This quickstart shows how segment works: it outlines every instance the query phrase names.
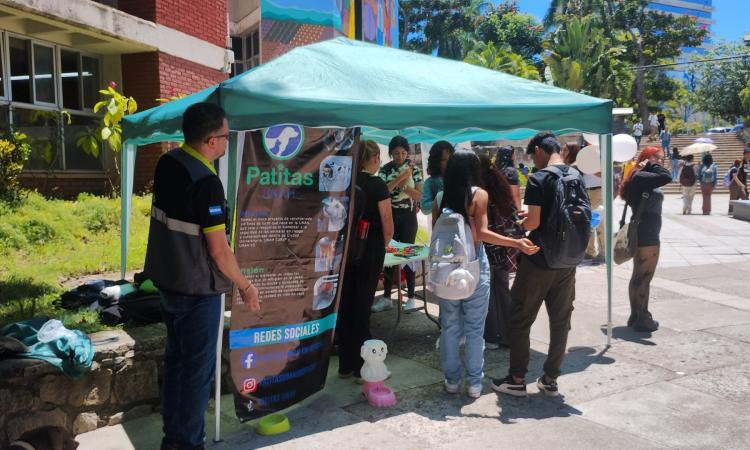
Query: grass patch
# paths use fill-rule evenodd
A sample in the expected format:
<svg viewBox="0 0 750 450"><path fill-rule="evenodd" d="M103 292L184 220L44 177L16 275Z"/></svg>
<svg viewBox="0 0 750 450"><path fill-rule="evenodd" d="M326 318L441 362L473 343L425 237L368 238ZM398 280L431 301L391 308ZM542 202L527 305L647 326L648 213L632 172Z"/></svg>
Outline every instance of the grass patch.
<svg viewBox="0 0 750 450"><path fill-rule="evenodd" d="M0 203L0 325L37 316L48 316L61 319L68 327L90 332L104 329L95 313L84 311L72 312L61 309L53 303L63 291L59 281L68 277L120 270L120 199L81 194L75 201L47 199L32 191L22 202L15 204ZM150 196L134 196L127 269L141 268L145 257L149 222Z"/></svg>

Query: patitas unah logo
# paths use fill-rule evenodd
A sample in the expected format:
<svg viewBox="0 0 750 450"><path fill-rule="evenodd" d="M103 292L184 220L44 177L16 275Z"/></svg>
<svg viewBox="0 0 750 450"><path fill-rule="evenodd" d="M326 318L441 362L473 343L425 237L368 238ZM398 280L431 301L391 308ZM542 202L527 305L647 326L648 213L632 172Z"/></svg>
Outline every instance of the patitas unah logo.
<svg viewBox="0 0 750 450"><path fill-rule="evenodd" d="M304 141L304 129L298 125L292 124L280 124L264 129L263 134L263 145L270 158L278 160L287 160L293 158L300 150Z"/></svg>

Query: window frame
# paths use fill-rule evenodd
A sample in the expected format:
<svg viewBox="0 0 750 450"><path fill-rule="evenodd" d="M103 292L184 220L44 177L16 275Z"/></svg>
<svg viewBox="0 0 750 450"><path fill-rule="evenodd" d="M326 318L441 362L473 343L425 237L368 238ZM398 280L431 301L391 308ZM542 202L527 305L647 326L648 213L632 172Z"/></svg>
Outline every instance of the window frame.
<svg viewBox="0 0 750 450"><path fill-rule="evenodd" d="M8 117L9 123L13 124L13 110L17 108L23 109L53 111L68 111L72 116L100 117L93 112L93 107L87 107L84 102L85 96L82 76L83 64L83 56L97 60L98 66L98 79L95 84L101 87L103 76L103 56L63 45L53 43L36 38L0 29L0 57L3 63L2 72L5 96L0 96L0 103L9 107ZM9 48L9 41L10 37L29 41L31 46L30 53L30 86L32 103L22 102L13 100L10 82L10 54L5 50ZM39 45L53 49L53 84L55 103L51 103L36 101L36 97L34 53L34 45ZM66 108L63 106L61 60L61 50L77 53L78 63L79 102L83 109ZM102 165L101 169L92 170L78 169L68 170L66 160L65 135L66 125L63 123L59 138L58 146L60 150L60 168L51 170L59 174L104 174L111 156L106 145L101 149L100 158ZM47 172L42 169L24 169L23 173L33 174Z"/></svg>
<svg viewBox="0 0 750 450"><path fill-rule="evenodd" d="M242 56L240 60L235 60L232 68L235 69L235 66L239 65L243 71L234 73L234 76L249 70L260 65L261 59L261 44L260 27L256 26L251 29L241 34L230 36L233 39L239 39L241 43L241 47L239 50L240 55ZM253 43L253 36L257 34L258 48L254 48ZM255 54L249 54L252 49ZM233 52L238 50L232 48Z"/></svg>

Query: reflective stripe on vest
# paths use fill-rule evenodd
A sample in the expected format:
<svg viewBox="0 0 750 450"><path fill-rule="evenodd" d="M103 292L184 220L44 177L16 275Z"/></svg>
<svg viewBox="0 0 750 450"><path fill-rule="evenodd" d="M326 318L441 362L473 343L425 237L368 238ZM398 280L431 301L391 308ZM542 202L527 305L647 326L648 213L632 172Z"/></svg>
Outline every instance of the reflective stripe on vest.
<svg viewBox="0 0 750 450"><path fill-rule="evenodd" d="M152 206L151 217L160 222L164 223L169 230L174 231L181 232L189 235L198 236L200 235L200 225L191 223L168 217L164 211L155 206Z"/></svg>

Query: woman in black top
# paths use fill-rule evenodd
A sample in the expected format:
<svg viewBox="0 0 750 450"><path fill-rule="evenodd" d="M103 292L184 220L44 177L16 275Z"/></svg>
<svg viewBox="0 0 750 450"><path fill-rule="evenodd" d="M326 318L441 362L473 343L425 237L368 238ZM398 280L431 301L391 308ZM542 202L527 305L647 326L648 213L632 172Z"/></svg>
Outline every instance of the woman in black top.
<svg viewBox="0 0 750 450"><path fill-rule="evenodd" d="M671 173L663 167L664 152L656 147L646 147L638 158L638 164L625 181L621 194L631 208L633 217L637 214L644 192L650 196L643 202L643 210L637 232L637 248L633 260L633 271L629 285L629 292L631 311L627 326L631 326L637 331L656 331L659 325L648 310L650 291L650 284L656 269L660 252L660 241L659 237L662 221L661 215L664 195L660 188L671 182Z"/></svg>
<svg viewBox="0 0 750 450"><path fill-rule="evenodd" d="M522 205L521 204L520 181L518 173L514 166L514 159L515 151L511 145L501 146L496 155L495 164L497 168L509 183L512 196L513 205L520 210Z"/></svg>
<svg viewBox="0 0 750 450"><path fill-rule="evenodd" d="M404 137L397 135L389 142L389 154L393 160L381 167L379 174L386 184L390 192L394 226L394 237L397 242L414 244L418 229L417 212L422 193L423 180L421 170L408 159L409 153L409 143ZM392 304L390 299L392 286L393 275L399 276L399 266L384 272L384 296L373 306L373 311L377 312L390 308ZM406 264L405 269L408 292L408 298L404 307L407 311L415 307L415 272Z"/></svg>
<svg viewBox="0 0 750 450"><path fill-rule="evenodd" d="M339 344L339 376L343 378L354 376L358 377L363 361L360 356L360 349L364 341L371 338L369 326L370 310L373 302L379 275L382 270L386 245L393 237L393 225L390 195L384 181L374 174L380 166L380 151L376 142L367 140L360 143L360 167L356 180L357 186L364 191L366 201L362 219L369 222L366 245L365 257L357 263L347 265L342 287L341 303L339 307L336 333ZM356 230L357 224L352 224L352 230Z"/></svg>

